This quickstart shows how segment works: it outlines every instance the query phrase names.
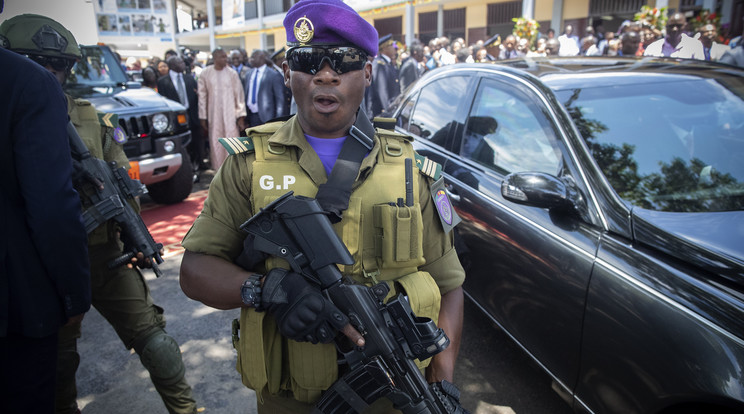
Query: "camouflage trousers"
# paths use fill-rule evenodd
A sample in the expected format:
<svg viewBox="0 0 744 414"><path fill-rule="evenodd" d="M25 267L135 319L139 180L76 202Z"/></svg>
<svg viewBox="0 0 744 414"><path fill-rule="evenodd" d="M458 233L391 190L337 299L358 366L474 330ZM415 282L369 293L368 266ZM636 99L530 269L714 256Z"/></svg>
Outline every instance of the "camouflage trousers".
<svg viewBox="0 0 744 414"><path fill-rule="evenodd" d="M154 358L156 363L146 364L153 384L161 397L169 413L176 414L196 413L196 403L192 396L192 391L183 374L183 361L176 343L164 333L165 323L163 309L154 304L147 284L140 271L122 266L115 269L108 269L107 264L111 259L120 255L122 250L118 243L110 243L104 245L90 246L92 304L114 329L124 345L128 349L134 348L139 353L142 346L137 344L147 341L155 335L166 336L168 342L172 344L171 348L161 348ZM56 413L61 414L78 413L75 375L81 359L77 351L77 340L82 336L80 323L61 328L59 333L57 375L55 398ZM171 366L181 365L168 371L178 373L165 379L153 372L152 366L157 365L158 359Z"/></svg>

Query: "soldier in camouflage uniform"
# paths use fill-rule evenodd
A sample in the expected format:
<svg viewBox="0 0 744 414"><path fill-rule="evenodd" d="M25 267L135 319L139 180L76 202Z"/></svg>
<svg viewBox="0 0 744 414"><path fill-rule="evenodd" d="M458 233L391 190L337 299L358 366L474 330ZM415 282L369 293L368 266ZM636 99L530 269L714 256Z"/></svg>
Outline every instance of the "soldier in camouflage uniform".
<svg viewBox="0 0 744 414"><path fill-rule="evenodd" d="M162 309L154 304L147 285L137 266L148 267L147 262L134 260L132 264L109 270L106 263L122 255L123 246L118 236L118 228L112 220L89 232L88 239L91 270L92 303L114 328L127 349L134 349L140 357L143 366L149 371L152 382L170 413L195 413L196 407L191 388L185 378L185 369L178 343L164 331L165 323ZM9 49L26 56L40 64L55 75L63 85L74 63L82 57L78 46L72 34L56 21L43 16L26 14L9 19L0 26L0 38ZM121 130L116 131L117 115L98 112L90 102L68 96L68 115L92 156L129 168L129 163L121 145L125 141ZM78 323L63 327L59 333L56 398L56 413L78 413L75 375L80 359L76 346L77 340L82 334ZM79 183L76 188L80 194L84 210L88 207L90 190Z"/></svg>

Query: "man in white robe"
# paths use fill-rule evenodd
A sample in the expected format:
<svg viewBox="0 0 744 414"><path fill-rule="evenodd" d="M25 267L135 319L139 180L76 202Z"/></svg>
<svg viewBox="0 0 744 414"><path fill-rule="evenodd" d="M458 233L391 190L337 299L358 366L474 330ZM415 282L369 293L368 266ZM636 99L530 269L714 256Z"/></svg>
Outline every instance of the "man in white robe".
<svg viewBox="0 0 744 414"><path fill-rule="evenodd" d="M214 65L209 66L202 71L198 79L199 111L199 117L204 133L208 134L210 150L210 160L212 169L218 170L228 155L226 151L218 140L227 137L237 137L245 128L246 109L243 89L238 73L227 66L228 57L225 51L217 48L213 53Z"/></svg>

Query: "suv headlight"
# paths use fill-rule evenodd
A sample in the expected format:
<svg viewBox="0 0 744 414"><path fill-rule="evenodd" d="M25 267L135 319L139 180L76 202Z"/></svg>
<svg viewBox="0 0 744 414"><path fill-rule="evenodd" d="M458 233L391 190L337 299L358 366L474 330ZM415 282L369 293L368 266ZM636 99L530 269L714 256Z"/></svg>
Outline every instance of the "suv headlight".
<svg viewBox="0 0 744 414"><path fill-rule="evenodd" d="M169 126L169 122L167 116L163 114L157 114L153 116L152 121L153 128L159 133L161 133L167 130Z"/></svg>

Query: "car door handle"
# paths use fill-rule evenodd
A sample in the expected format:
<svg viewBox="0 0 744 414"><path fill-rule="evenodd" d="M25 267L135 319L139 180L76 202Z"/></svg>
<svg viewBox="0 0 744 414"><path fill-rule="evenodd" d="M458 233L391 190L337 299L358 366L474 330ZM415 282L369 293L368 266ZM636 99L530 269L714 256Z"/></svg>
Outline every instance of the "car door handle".
<svg viewBox="0 0 744 414"><path fill-rule="evenodd" d="M445 190L449 198L455 202L460 202L461 198L459 195L454 192L453 187L453 186L449 184L445 184Z"/></svg>

